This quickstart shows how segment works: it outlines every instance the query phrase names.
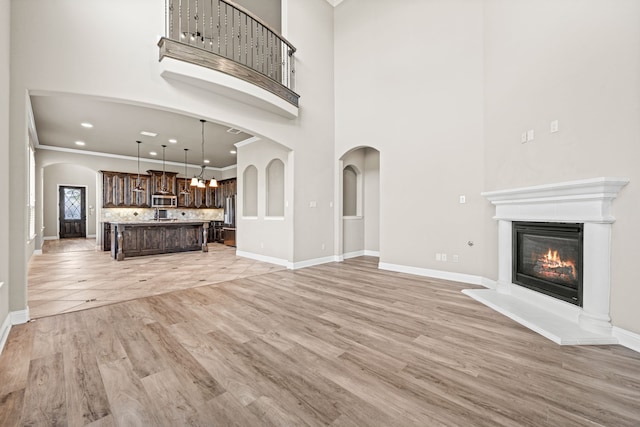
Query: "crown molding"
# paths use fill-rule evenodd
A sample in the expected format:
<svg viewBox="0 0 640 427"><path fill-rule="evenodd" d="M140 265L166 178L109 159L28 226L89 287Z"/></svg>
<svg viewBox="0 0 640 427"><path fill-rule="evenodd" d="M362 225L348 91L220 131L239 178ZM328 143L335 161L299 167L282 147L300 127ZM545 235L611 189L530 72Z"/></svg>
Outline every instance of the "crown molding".
<svg viewBox="0 0 640 427"><path fill-rule="evenodd" d="M36 147L37 149L62 152L91 156L102 157L133 161L137 161L137 157L86 150L79 150L71 148L43 145L41 144ZM206 166L205 170L216 171L220 172L230 170L237 167L235 164L220 168L210 166ZM163 164L162 160L158 159L141 158L141 161L148 163ZM163 162L167 165L184 167L184 163L168 161ZM187 164L188 167L198 168L202 165L194 164Z"/></svg>

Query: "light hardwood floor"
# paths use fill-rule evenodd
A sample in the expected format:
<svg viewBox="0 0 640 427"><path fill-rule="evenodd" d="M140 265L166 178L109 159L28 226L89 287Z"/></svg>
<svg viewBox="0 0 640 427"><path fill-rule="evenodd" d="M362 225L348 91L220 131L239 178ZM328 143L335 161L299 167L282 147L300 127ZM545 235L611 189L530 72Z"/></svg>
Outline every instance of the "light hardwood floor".
<svg viewBox="0 0 640 427"><path fill-rule="evenodd" d="M467 285L376 270L376 258L365 257L293 271L282 270L45 318L13 328L0 359L0 426L30 425L155 426L304 426L638 426L640 422L640 355L621 346L560 347L460 293Z"/></svg>

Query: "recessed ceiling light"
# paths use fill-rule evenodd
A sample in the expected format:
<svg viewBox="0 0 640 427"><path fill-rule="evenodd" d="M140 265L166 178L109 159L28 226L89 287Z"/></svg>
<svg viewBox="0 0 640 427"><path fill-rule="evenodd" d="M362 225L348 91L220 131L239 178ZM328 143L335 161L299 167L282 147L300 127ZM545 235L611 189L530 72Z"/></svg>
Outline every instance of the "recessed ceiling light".
<svg viewBox="0 0 640 427"><path fill-rule="evenodd" d="M210 162L210 161L205 159L204 162L205 164L209 164Z"/></svg>
<svg viewBox="0 0 640 427"><path fill-rule="evenodd" d="M231 154L235 154L238 152L235 150L231 150L230 152Z"/></svg>
<svg viewBox="0 0 640 427"><path fill-rule="evenodd" d="M93 128L93 125L92 124L87 122L83 122L82 124L81 122L81 126L85 128Z"/></svg>
<svg viewBox="0 0 640 427"><path fill-rule="evenodd" d="M153 151L152 150L149 154L152 156L156 156L157 154L157 152Z"/></svg>
<svg viewBox="0 0 640 427"><path fill-rule="evenodd" d="M141 131L140 134L146 136L152 137L156 137L158 134L153 132L145 131Z"/></svg>
<svg viewBox="0 0 640 427"><path fill-rule="evenodd" d="M239 134L241 131L237 129L233 128L228 128L226 132L233 134Z"/></svg>
<svg viewBox="0 0 640 427"><path fill-rule="evenodd" d="M168 142L175 144L178 142L176 139L169 139Z"/></svg>
<svg viewBox="0 0 640 427"><path fill-rule="evenodd" d="M75 141L75 144L79 146L84 146L86 145L85 142L81 141Z"/></svg>

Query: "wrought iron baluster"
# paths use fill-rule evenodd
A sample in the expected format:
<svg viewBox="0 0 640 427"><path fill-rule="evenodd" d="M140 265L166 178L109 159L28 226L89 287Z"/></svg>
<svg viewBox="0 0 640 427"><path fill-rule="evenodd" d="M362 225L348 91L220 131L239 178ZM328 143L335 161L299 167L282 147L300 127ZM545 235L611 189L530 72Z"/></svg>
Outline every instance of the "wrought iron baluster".
<svg viewBox="0 0 640 427"><path fill-rule="evenodd" d="M295 83L294 47L260 20L244 9L225 0L174 0L165 0L165 32L167 38L209 51L240 64L244 65L290 89Z"/></svg>
<svg viewBox="0 0 640 427"><path fill-rule="evenodd" d="M214 12L213 5L213 0L210 0L210 36L209 47L212 51L213 49L213 41L214 37L213 22L213 16Z"/></svg>
<svg viewBox="0 0 640 427"><path fill-rule="evenodd" d="M186 34L187 39L187 43L191 44L190 43L190 37L191 39L190 33L191 35L190 26L190 21L191 17L190 12L190 0L187 0L187 36Z"/></svg>
<svg viewBox="0 0 640 427"><path fill-rule="evenodd" d="M182 0L179 0L179 10L178 12L179 16L179 20L178 24L179 28L179 36L181 40L183 38L182 25Z"/></svg>

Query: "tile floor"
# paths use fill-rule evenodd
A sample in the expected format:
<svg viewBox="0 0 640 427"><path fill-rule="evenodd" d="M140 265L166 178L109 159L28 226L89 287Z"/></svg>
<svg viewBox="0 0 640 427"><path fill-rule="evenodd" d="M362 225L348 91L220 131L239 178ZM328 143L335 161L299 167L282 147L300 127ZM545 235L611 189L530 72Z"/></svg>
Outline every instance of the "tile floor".
<svg viewBox="0 0 640 427"><path fill-rule="evenodd" d="M31 318L37 318L95 307L159 294L253 276L284 269L280 266L235 256L235 248L216 243L209 243L209 253L190 252L131 258L118 262L112 259L108 252L97 250L93 239L62 239L44 242L42 255L34 255L30 261L28 273L28 302Z"/></svg>

